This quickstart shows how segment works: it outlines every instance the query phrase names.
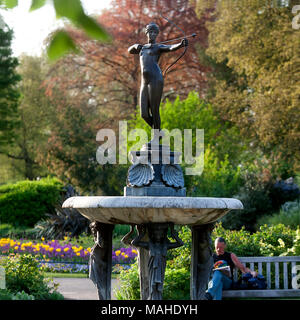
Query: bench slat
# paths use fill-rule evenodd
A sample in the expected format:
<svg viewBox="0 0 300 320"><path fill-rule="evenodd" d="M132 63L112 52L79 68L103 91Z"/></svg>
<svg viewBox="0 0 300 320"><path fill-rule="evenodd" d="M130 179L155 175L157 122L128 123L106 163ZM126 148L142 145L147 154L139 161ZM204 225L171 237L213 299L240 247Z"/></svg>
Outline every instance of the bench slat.
<svg viewBox="0 0 300 320"><path fill-rule="evenodd" d="M254 263L252 261L250 264L250 269L253 270L254 270Z"/></svg>
<svg viewBox="0 0 300 320"><path fill-rule="evenodd" d="M300 262L300 256L284 256L280 257L276 256L278 257L238 257L241 262L255 262L253 263L262 262Z"/></svg>
<svg viewBox="0 0 300 320"><path fill-rule="evenodd" d="M262 262L259 262L258 265L258 270L259 274L262 274L263 273L262 268Z"/></svg>
<svg viewBox="0 0 300 320"><path fill-rule="evenodd" d="M279 262L275 262L275 289L279 289Z"/></svg>
<svg viewBox="0 0 300 320"><path fill-rule="evenodd" d="M284 268L283 269L284 285L284 289L288 289L288 271L287 262L284 262L283 265Z"/></svg>
<svg viewBox="0 0 300 320"><path fill-rule="evenodd" d="M237 268L234 268L233 273L234 273L233 278L234 276L234 281L238 281L238 272Z"/></svg>
<svg viewBox="0 0 300 320"><path fill-rule="evenodd" d="M300 297L300 289L281 289L277 290L271 289L273 290L224 290L222 294L223 297L232 298L241 298L256 297L261 298L274 297Z"/></svg>
<svg viewBox="0 0 300 320"><path fill-rule="evenodd" d="M271 289L271 267L270 262L267 262L267 288L270 289Z"/></svg>

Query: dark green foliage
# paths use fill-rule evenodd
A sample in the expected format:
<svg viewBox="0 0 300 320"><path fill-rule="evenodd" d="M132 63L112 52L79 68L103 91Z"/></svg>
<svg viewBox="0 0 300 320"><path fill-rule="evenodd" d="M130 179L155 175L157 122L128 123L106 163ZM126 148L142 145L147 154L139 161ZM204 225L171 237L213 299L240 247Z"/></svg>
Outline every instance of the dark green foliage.
<svg viewBox="0 0 300 320"><path fill-rule="evenodd" d="M272 180L262 180L262 172L249 172L244 175L244 184L236 194L233 194L234 197L238 199L243 203L244 209L232 211L225 216L222 220L222 222L225 228L238 230L244 226L248 231L254 232L257 220L257 219L265 214L270 214L274 209L272 206L272 201L270 195L270 189L272 184Z"/></svg>
<svg viewBox="0 0 300 320"><path fill-rule="evenodd" d="M47 218L39 221L35 226L34 230L37 238L43 237L46 239L63 239L65 236L76 237L83 233L89 233L90 229L89 228L90 220L81 215L78 210L71 208L62 208L64 202L68 197L78 196L75 190L72 186L69 185L63 188L63 195L60 200L55 206L55 212L46 214Z"/></svg>
<svg viewBox="0 0 300 320"><path fill-rule="evenodd" d="M271 187L270 192L270 196L272 200L272 204L275 209L280 209L280 206L289 201L293 201L297 199L300 200L300 191L299 186L295 183L293 182L294 178L291 178L284 181L282 180L276 181L276 183Z"/></svg>
<svg viewBox="0 0 300 320"><path fill-rule="evenodd" d="M22 291L24 296L28 299L28 295L32 295L36 300L54 300L63 299L62 295L57 292L55 285L51 287L44 277L43 271L39 268L38 263L32 255L17 255L14 257L9 257L4 260L3 265L5 269L6 284L8 291L14 294L20 293L22 298Z"/></svg>
<svg viewBox="0 0 300 320"><path fill-rule="evenodd" d="M165 277L165 281L163 293L163 299L166 300L190 300L190 273L189 269L183 268L177 269L179 268L174 268L176 269L166 269Z"/></svg>
<svg viewBox="0 0 300 320"><path fill-rule="evenodd" d="M19 292L13 293L10 291L6 289L0 289L0 300L35 300L35 299L33 295L30 295L23 291Z"/></svg>
<svg viewBox="0 0 300 320"><path fill-rule="evenodd" d="M189 191L188 195L192 196L215 197L231 197L238 192L244 181L239 167L233 166L230 162L227 155L223 161L219 161L217 154L208 146L205 151L204 162L204 166L203 173L198 176L185 176L186 186Z"/></svg>
<svg viewBox="0 0 300 320"><path fill-rule="evenodd" d="M20 79L20 76L16 74L15 70L18 64L18 60L12 57L11 43L12 39L13 32L6 27L3 29L0 28L0 147L3 147L12 142L14 137L14 129L18 124L18 116L17 111L18 105L19 93L16 86Z"/></svg>
<svg viewBox="0 0 300 320"><path fill-rule="evenodd" d="M82 233L87 233L89 230L89 225L90 221L79 213L76 209L65 209L58 205L55 210L55 213L51 214L46 214L47 218L40 221L35 225L35 229L36 237L39 238L43 237L46 239L62 239L66 236L74 237L78 236Z"/></svg>
<svg viewBox="0 0 300 320"><path fill-rule="evenodd" d="M127 270L121 270L119 279L124 284L120 286L120 289L116 290L115 293L117 300L139 300L140 298L140 288L139 279L138 266L138 262L136 261L135 263L131 265L131 268Z"/></svg>
<svg viewBox="0 0 300 320"><path fill-rule="evenodd" d="M12 300L13 294L9 291L6 289L0 289L0 300Z"/></svg>
<svg viewBox="0 0 300 320"><path fill-rule="evenodd" d="M11 224L9 224L3 223L5 224L0 224L0 238L5 238L22 239L20 238L27 239L32 239L36 238L36 233L34 229L33 228L29 228L22 226L16 227Z"/></svg>
<svg viewBox="0 0 300 320"><path fill-rule="evenodd" d="M258 225L275 225L280 223L286 226L288 226L294 229L295 229L300 226L300 201L295 201L293 202L288 202L282 206L279 212L272 215L265 215L261 217L258 221Z"/></svg>
<svg viewBox="0 0 300 320"><path fill-rule="evenodd" d="M17 183L4 185L0 187L0 218L1 222L11 224L14 226L22 226L33 227L41 218L45 217L45 213L50 213L54 211L54 205L59 201L61 192L63 186L59 180L55 178L45 178L38 181L21 181Z"/></svg>

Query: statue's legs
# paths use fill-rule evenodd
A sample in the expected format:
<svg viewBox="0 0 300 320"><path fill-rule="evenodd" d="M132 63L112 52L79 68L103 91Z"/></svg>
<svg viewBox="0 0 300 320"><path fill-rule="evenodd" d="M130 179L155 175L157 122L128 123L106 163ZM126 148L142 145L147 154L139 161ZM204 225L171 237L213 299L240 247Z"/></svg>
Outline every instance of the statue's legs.
<svg viewBox="0 0 300 320"><path fill-rule="evenodd" d="M149 83L148 87L149 101L152 115L153 119L153 129L159 129L159 131L161 127L161 123L159 109L162 95L163 91L163 87L164 85L163 80L156 80Z"/></svg>
<svg viewBox="0 0 300 320"><path fill-rule="evenodd" d="M141 116L146 122L150 127L152 127L153 121L152 117L149 112L149 97L147 85L143 82L142 82L140 90L140 108Z"/></svg>

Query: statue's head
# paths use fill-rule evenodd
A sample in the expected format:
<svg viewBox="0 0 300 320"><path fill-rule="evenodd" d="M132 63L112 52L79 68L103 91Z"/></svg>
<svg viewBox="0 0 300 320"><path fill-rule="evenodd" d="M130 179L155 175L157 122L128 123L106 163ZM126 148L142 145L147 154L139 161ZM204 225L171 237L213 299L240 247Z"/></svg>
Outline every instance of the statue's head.
<svg viewBox="0 0 300 320"><path fill-rule="evenodd" d="M155 243L162 243L167 240L167 234L169 226L169 224L167 223L154 223L148 225L148 232L150 240Z"/></svg>
<svg viewBox="0 0 300 320"><path fill-rule="evenodd" d="M155 40L159 32L159 28L157 24L153 22L152 22L148 24L145 29L145 32L148 38L151 42Z"/></svg>

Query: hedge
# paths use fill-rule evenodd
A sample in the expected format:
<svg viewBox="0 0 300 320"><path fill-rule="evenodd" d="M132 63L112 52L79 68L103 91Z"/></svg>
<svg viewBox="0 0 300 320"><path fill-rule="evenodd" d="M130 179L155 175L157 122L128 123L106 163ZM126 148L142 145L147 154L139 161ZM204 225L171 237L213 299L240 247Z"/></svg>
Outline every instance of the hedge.
<svg viewBox="0 0 300 320"><path fill-rule="evenodd" d="M0 186L0 218L1 224L6 223L10 224L16 227L22 226L31 227L48 213L53 212L54 210L54 206L59 200L63 188L63 184L58 179L46 177L38 181L22 181L12 184L8 184Z"/></svg>

